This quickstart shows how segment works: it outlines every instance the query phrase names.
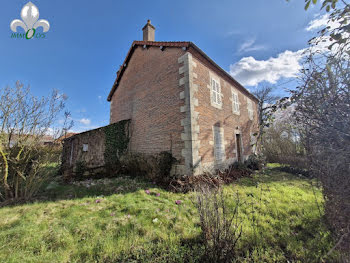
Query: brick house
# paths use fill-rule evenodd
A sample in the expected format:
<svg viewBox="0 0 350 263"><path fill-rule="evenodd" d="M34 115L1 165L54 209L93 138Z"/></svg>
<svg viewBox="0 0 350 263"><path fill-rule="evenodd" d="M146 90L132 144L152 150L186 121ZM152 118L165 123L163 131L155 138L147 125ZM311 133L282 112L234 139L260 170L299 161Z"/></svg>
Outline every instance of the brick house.
<svg viewBox="0 0 350 263"><path fill-rule="evenodd" d="M143 41L134 41L122 65L118 71L117 76L107 99L110 103L110 123L131 119L131 133L129 151L147 154L153 154L169 150L178 161L171 172L178 174L199 174L205 171L223 167L237 160L242 161L248 157L253 151L252 145L254 138L253 134L258 130L257 109L258 100L224 70L220 67L192 42L163 42L155 41L155 28L149 21L143 28Z"/></svg>

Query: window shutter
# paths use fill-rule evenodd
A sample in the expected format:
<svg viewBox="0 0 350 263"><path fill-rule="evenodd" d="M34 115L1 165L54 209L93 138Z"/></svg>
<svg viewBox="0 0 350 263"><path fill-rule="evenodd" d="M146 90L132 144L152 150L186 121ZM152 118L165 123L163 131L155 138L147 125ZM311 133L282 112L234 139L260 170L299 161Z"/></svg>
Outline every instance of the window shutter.
<svg viewBox="0 0 350 263"><path fill-rule="evenodd" d="M213 78L211 78L211 102L221 107L222 101L221 95L222 97L221 91L220 82L217 81Z"/></svg>
<svg viewBox="0 0 350 263"><path fill-rule="evenodd" d="M233 112L238 113L239 113L239 102L238 95L232 88L231 92L232 90L232 106Z"/></svg>
<svg viewBox="0 0 350 263"><path fill-rule="evenodd" d="M214 130L214 156L217 162L221 162L223 161L224 153L223 139L223 135L221 132L220 127L216 127L215 125Z"/></svg>
<svg viewBox="0 0 350 263"><path fill-rule="evenodd" d="M221 104L221 91L219 83L216 83L217 87L217 97L218 99L217 100L218 104Z"/></svg>
<svg viewBox="0 0 350 263"><path fill-rule="evenodd" d="M217 103L216 92L215 93L216 90L215 81L216 80L212 79L212 98L214 103Z"/></svg>

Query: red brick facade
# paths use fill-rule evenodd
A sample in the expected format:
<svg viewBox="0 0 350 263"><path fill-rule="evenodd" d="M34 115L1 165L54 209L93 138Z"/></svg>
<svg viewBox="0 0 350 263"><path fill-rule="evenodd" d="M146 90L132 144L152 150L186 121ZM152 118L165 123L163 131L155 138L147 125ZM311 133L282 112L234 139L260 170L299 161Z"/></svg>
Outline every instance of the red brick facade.
<svg viewBox="0 0 350 263"><path fill-rule="evenodd" d="M151 45L159 42L150 42L150 46L140 44L133 46L121 70L117 85L113 87L109 97L111 102L110 119L111 123L126 119L131 119L131 134L130 151L151 154L157 153L161 151L171 151L173 155L179 162L174 168L175 173L198 173L218 167L214 157L214 137L213 126L221 127L223 132L224 160L220 164L228 164L237 159L237 151L236 134L240 134L242 142L242 159L252 153L251 136L257 129L257 100L246 90L196 48L191 47L187 42L182 46L172 46ZM222 104L220 109L211 105L211 78L215 78L220 83ZM240 113L233 113L232 100L232 90L238 95ZM253 112L253 119L249 118L247 100L251 101Z"/></svg>
<svg viewBox="0 0 350 263"><path fill-rule="evenodd" d="M181 138L181 133L183 129L180 124L183 115L180 111L181 101L179 97L179 73L178 58L186 52L179 48L167 48L162 51L159 47L147 47L137 46L126 68L119 84L111 99L110 118L110 124L125 119L131 119L131 132L130 151L151 154L158 153L162 151L171 151L175 158L182 162L183 160L181 153L184 144Z"/></svg>
<svg viewBox="0 0 350 263"><path fill-rule="evenodd" d="M225 159L232 162L237 156L236 134L240 134L242 142L242 158L247 158L252 152L251 142L255 139L251 135L255 133L258 127L257 112L257 100L251 99L253 106L254 112L252 121L248 116L247 101L247 93L243 92L228 79L218 70L204 60L200 60L193 56L193 61L197 66L192 70L198 77L194 79L194 83L198 85L198 91L195 96L198 100L198 106L194 108L199 114L198 125L200 130L199 135L200 144L199 153L201 160L202 166L210 166L214 161L214 151L213 126L223 127L225 155ZM219 79L221 88L222 98L222 108L219 109L211 105L211 89L210 85L211 75ZM234 114L232 107L232 89L238 94L240 114Z"/></svg>

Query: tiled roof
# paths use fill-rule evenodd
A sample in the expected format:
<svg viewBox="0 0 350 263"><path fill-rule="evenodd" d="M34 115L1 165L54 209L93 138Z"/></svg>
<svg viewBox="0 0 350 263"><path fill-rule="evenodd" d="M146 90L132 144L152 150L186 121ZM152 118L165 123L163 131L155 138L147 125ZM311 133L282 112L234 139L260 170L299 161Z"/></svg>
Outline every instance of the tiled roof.
<svg viewBox="0 0 350 263"><path fill-rule="evenodd" d="M67 132L69 133L67 133L64 135L60 136L57 140L58 141L62 141L75 135L79 133Z"/></svg>
<svg viewBox="0 0 350 263"><path fill-rule="evenodd" d="M185 41L164 41L166 42L160 41L133 41L131 48L130 48L126 57L122 65L119 69L117 73L117 77L108 96L107 101L111 101L113 95L119 84L123 74L131 57L136 46L142 46L147 45L145 46L170 47L174 47L187 48L191 47L194 49L211 64L229 78L233 82L244 92L253 99L259 100L253 95L238 82L229 74L223 69L219 66L199 48L195 44L191 42Z"/></svg>
<svg viewBox="0 0 350 263"><path fill-rule="evenodd" d="M173 47L187 47L189 46L191 42L179 41L164 41L166 42L158 41L134 41L133 44L136 45L145 45L156 46Z"/></svg>

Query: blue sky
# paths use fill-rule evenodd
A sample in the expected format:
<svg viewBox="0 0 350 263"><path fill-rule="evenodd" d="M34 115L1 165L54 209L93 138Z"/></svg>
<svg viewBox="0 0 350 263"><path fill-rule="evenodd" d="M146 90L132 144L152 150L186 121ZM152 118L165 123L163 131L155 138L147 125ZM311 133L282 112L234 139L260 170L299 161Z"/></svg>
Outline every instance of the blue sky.
<svg viewBox="0 0 350 263"><path fill-rule="evenodd" d="M220 65L249 89L259 85L272 83L277 86L276 92L282 94L285 87L291 88L296 82L289 82L295 75L300 62L301 50L307 47L307 40L314 36L321 19L319 5L305 12L303 0L286 2L285 0L206 1L202 0L172 1L132 1L102 0L98 1L76 0L31 0L39 9L41 19L47 19L50 24L50 29L46 34L45 39L34 39L28 40L11 38L10 22L14 19L20 19L20 10L29 1L17 0L2 0L0 11L0 88L14 84L18 80L31 87L33 93L38 96L47 95L54 88L68 95L67 109L71 112L75 125L73 131L81 131L105 125L109 123L109 104L106 99L115 78L118 67L122 63L133 40L142 40L142 29L148 18L156 28L156 41L192 41ZM22 28L17 31L23 33Z"/></svg>

